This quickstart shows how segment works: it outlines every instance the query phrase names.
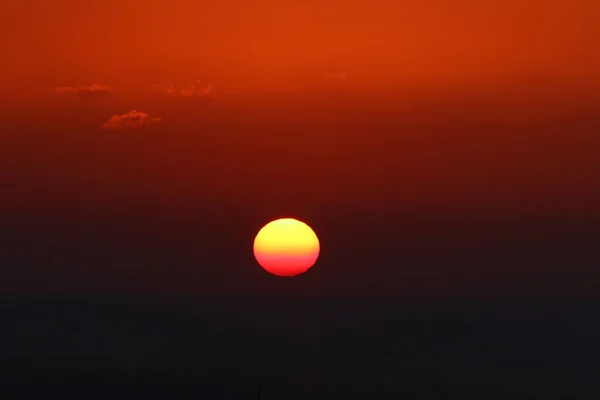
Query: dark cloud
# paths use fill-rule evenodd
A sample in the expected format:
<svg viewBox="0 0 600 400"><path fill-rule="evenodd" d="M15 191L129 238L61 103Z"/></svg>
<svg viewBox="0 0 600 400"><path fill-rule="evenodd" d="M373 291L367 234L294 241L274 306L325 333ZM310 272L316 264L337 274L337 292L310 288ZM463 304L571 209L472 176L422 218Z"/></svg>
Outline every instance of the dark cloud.
<svg viewBox="0 0 600 400"><path fill-rule="evenodd" d="M119 130L129 128L137 128L161 122L161 118L150 117L149 114L135 110L132 110L125 114L121 115L114 115L106 122L102 126L103 129L108 130Z"/></svg>

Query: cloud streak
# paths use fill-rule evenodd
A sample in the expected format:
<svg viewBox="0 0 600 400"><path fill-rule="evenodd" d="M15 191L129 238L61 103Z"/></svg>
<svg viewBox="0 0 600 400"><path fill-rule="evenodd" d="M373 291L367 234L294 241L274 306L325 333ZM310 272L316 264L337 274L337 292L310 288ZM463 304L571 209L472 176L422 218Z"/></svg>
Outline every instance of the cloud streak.
<svg viewBox="0 0 600 400"><path fill-rule="evenodd" d="M146 126L155 124L161 122L161 118L151 117L146 113L137 111L136 109L122 115L113 115L109 120L104 123L101 127L106 130L120 130L134 128L138 128Z"/></svg>
<svg viewBox="0 0 600 400"><path fill-rule="evenodd" d="M189 97L211 97L213 89L212 85L202 86L198 80L195 85L182 86L178 86L173 84L167 85L155 84L153 88L155 92L162 93L166 94L170 96Z"/></svg>
<svg viewBox="0 0 600 400"><path fill-rule="evenodd" d="M101 94L107 94L111 91L109 87L102 85L97 84L93 84L88 86L68 87L56 87L55 92L61 94L80 94L84 95Z"/></svg>

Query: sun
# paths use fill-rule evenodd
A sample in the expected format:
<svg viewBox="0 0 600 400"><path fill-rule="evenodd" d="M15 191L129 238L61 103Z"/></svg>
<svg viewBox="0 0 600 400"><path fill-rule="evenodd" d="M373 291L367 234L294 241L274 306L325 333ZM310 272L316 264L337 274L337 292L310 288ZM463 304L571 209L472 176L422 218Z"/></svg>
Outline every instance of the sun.
<svg viewBox="0 0 600 400"><path fill-rule="evenodd" d="M320 252L320 243L315 233L307 224L292 218L282 218L269 223L260 230L256 236L253 247L255 258L264 269L274 275L285 277L295 276L304 273L315 264Z"/></svg>

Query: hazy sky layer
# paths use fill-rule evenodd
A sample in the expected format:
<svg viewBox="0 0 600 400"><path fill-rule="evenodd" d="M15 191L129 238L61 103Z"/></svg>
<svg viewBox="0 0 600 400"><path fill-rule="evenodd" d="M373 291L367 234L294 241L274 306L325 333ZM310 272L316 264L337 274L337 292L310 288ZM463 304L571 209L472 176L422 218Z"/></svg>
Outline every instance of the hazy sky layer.
<svg viewBox="0 0 600 400"><path fill-rule="evenodd" d="M1 234L6 238L1 256L0 287L6 291L111 292L164 291L176 293L434 296L593 296L597 285L597 229L600 219L598 116L589 97L566 96L561 90L525 87L527 95L494 96L495 91L462 90L428 98L373 94L353 97L345 90L295 94L277 93L205 98L141 95L137 100L100 96L52 94L53 101L31 109L15 108L1 119L2 140L0 174L3 190L0 200ZM315 268L297 280L282 282L266 275L252 257L252 239L267 221L289 215L308 222L318 233L323 250ZM141 124L134 128L107 129L102 126L121 117Z"/></svg>
<svg viewBox="0 0 600 400"><path fill-rule="evenodd" d="M597 210L598 196L596 181L600 168L596 155L600 117L593 107L594 99L564 96L560 90L534 95L533 100L515 93L504 97L470 89L422 100L417 97L352 97L350 93L282 94L264 95L252 93L246 97L187 98L163 96L126 100L57 95L44 109L15 111L3 119L3 177L14 189L4 193L2 203L19 208L44 204L103 204L104 199L113 199L110 204L127 208L142 208L165 203L193 208L197 202L216 204L243 202L255 206L293 207L298 206L405 207L423 210L442 208L520 210L544 214L556 208L579 212ZM143 116L139 127L119 130L113 122L128 117Z"/></svg>
<svg viewBox="0 0 600 400"><path fill-rule="evenodd" d="M154 0L94 0L83 2L76 0L24 0L4 3L0 26L4 73L0 78L3 87L27 92L52 89L56 86L100 83L124 90L135 90L157 83L184 83L198 79L226 88L303 87L313 85L315 76L347 72L351 87L387 88L405 84L475 83L546 77L588 84L599 82L600 52L596 44L600 38L600 4L593 0L529 0L481 1L471 0L422 2L417 0L335 1L290 1L286 2L229 0L214 2L192 1L169 2Z"/></svg>

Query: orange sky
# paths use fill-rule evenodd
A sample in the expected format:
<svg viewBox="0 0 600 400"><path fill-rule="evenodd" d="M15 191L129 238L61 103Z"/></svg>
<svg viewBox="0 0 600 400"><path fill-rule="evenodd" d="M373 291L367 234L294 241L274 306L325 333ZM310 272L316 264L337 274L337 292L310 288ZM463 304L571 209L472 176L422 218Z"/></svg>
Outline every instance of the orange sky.
<svg viewBox="0 0 600 400"><path fill-rule="evenodd" d="M238 88L291 87L310 84L311 78L330 73L347 72L354 87L389 87L397 84L473 82L487 82L533 76L548 76L576 82L600 83L600 3L594 0L514 0L492 1L470 0L440 0L436 1L406 0L337 1L327 0L254 1L238 0L207 1L119 0L23 0L4 3L0 19L0 44L7 73L1 74L0 81L4 87L26 91L47 90L56 86L100 83L124 90L136 90L158 82L179 83L200 79L224 87Z"/></svg>
<svg viewBox="0 0 600 400"><path fill-rule="evenodd" d="M593 1L508 0L502 1L389 1L347 2L306 0L293 2L122 0L93 1L67 0L24 0L5 4L0 25L6 73L0 75L4 116L0 116L0 144L8 154L0 158L6 166L3 177L15 183L13 204L22 204L22 198L45 188L62 201L80 202L84 186L93 201L133 189L138 197L166 196L195 205L198 198L206 198L206 184L213 199L254 199L258 205L269 190L272 204L286 204L298 196L308 202L336 204L337 200L446 205L455 202L507 204L525 201L515 195L515 186L527 194L533 208L540 198L558 197L574 209L583 202L596 205L593 194L599 165L596 159L600 70L600 3ZM186 85L214 85L215 104L196 98L152 97L153 85ZM149 129L153 134L111 136L100 128L131 114L159 122ZM71 93L79 88L111 88L97 98L57 97L56 88ZM248 89L274 89L292 94L260 95ZM329 87L329 91L298 93L295 89ZM284 176L290 182L280 189L272 190ZM34 103L36 96L45 96L45 102ZM130 176L122 172L140 169Z"/></svg>

